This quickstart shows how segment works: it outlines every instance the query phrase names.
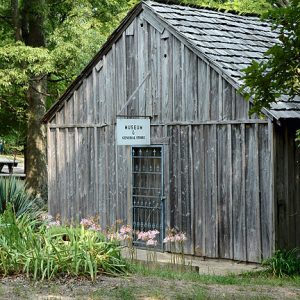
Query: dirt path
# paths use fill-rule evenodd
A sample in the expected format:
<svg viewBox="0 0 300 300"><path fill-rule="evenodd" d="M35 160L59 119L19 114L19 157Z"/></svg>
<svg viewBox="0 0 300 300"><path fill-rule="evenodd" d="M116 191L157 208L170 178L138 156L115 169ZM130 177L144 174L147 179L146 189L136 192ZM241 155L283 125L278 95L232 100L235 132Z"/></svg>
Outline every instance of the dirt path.
<svg viewBox="0 0 300 300"><path fill-rule="evenodd" d="M33 283L22 277L0 279L0 300L7 300L21 299L52 300L89 299L93 300L102 299L146 299L144 300L169 299L254 299L300 299L300 287L290 286L252 285L236 285L206 284L182 280L163 279L155 277L144 277L140 275L116 278L103 276L98 278L94 283L86 279L64 279L48 282L43 282Z"/></svg>

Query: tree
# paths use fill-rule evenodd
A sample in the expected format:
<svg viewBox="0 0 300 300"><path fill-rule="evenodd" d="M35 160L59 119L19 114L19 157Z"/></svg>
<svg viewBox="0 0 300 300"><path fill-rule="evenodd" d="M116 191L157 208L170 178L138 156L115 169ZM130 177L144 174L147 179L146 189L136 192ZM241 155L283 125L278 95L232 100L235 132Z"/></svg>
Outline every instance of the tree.
<svg viewBox="0 0 300 300"><path fill-rule="evenodd" d="M265 17L271 22L273 30L277 31L280 42L269 49L265 54L264 60L260 62L253 61L252 65L245 69L244 86L244 93L248 98L252 96L253 102L253 107L251 112L259 112L263 107L270 108L271 103L278 101L281 95L288 95L291 99L300 94L300 2L297 0L292 0L291 5L271 10Z"/></svg>
<svg viewBox="0 0 300 300"><path fill-rule="evenodd" d="M49 0L7 0L0 2L0 113L1 119L5 126L1 126L0 134L10 134L14 131L22 131L26 125L26 130L23 130L26 140L25 166L29 188L37 194L45 195L47 181L46 162L46 136L45 129L40 121L48 106L59 97L69 83L73 80L83 67L99 48L112 28L116 25L122 15L128 8L131 3L125 0L67 0L63 1Z"/></svg>
<svg viewBox="0 0 300 300"><path fill-rule="evenodd" d="M245 69L244 84L242 88L242 92L248 99L252 98L252 108L250 113L259 113L263 107L270 108L271 104L280 100L280 95L288 95L290 100L294 99L296 96L300 96L300 4L299 0L291 0L289 4L287 1L276 1L278 7L268 12L264 18L268 20L272 25L272 29L278 32L279 42L268 50L265 54L264 59L260 62L253 61L252 65ZM300 133L298 130L298 140L300 140Z"/></svg>

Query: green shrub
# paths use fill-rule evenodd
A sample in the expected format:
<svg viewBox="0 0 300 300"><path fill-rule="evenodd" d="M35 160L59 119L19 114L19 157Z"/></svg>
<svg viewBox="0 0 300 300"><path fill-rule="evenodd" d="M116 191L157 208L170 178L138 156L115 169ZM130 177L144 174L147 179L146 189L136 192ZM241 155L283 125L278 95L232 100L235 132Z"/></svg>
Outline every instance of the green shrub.
<svg viewBox="0 0 300 300"><path fill-rule="evenodd" d="M290 250L277 250L272 257L268 259L263 262L263 266L267 267L267 270L273 273L274 276L282 277L286 276L290 276L299 275L300 273L300 264L299 251L298 247Z"/></svg>
<svg viewBox="0 0 300 300"><path fill-rule="evenodd" d="M33 217L31 218L36 218L41 212L39 201L38 199L34 198L31 194L27 192L26 187L24 181L18 180L13 177L8 178L10 179L4 178L0 178L0 215L4 212L9 203L11 204L14 211L17 217L21 216L25 213Z"/></svg>
<svg viewBox="0 0 300 300"><path fill-rule="evenodd" d="M97 274L103 273L112 274L117 274L126 272L127 268L125 261L121 258L120 248L115 242L107 242L102 234L96 231L88 230L82 226L78 227L68 227L64 226L56 227L49 227L47 223L38 226L38 222L31 219L26 213L17 218L9 205L0 219L0 273L4 275L24 273L35 280L40 279L50 279L62 275L67 275L76 276L80 275L87 276L94 280Z"/></svg>

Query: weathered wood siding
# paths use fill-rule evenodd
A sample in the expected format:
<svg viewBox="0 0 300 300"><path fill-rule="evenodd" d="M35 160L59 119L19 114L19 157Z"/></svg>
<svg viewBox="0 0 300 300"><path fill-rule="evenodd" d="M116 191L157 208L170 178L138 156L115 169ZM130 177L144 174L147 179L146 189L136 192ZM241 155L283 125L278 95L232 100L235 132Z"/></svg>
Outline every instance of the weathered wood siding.
<svg viewBox="0 0 300 300"><path fill-rule="evenodd" d="M275 215L276 229L276 246L281 249L290 249L300 246L300 148L296 145L295 138L296 129L300 129L300 122L286 122L280 126L276 126L275 131L275 159L276 163L275 174L275 197L276 211Z"/></svg>
<svg viewBox="0 0 300 300"><path fill-rule="evenodd" d="M273 231L272 173L269 168L272 163L272 124L248 116L249 103L243 100L235 88L204 60L200 58L176 36L164 28L148 15L141 13L131 24L93 70L73 92L48 125L49 163L49 206L51 215L60 214L63 219L71 218L76 219L99 213L102 226L113 224L117 218L130 222L131 186L130 147L115 146L115 129L116 115L151 115L151 142L164 145L165 163L166 225L186 232L188 236L185 252L199 255L249 261L257 261L269 256L274 246L272 237Z"/></svg>
<svg viewBox="0 0 300 300"><path fill-rule="evenodd" d="M175 226L188 233L190 239L186 251L194 254L211 257L220 257L246 261L257 261L270 255L272 251L272 235L273 231L272 218L273 210L271 198L269 165L271 165L271 157L270 146L268 142L268 124L209 124L192 126L175 126L169 127L170 145L171 150L170 161L177 162L170 165L170 190L169 197L171 205L171 227ZM188 142L189 135L192 135L192 143Z"/></svg>

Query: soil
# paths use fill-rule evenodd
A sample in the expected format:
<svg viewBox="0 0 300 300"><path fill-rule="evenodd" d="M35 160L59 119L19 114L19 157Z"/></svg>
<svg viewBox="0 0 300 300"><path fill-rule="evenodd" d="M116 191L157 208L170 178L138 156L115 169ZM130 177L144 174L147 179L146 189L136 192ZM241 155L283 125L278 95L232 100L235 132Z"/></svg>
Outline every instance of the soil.
<svg viewBox="0 0 300 300"><path fill-rule="evenodd" d="M168 279L164 279L151 276L144 277L140 275L134 275L126 277L117 277L99 276L94 283L85 278L63 278L53 281L33 282L22 276L12 277L7 277L0 280L0 300L26 299L43 300L55 300L88 299L94 300L101 299L143 299L148 300L165 299L250 299L300 299L300 287L294 286L249 285L238 285L206 284L184 280Z"/></svg>

